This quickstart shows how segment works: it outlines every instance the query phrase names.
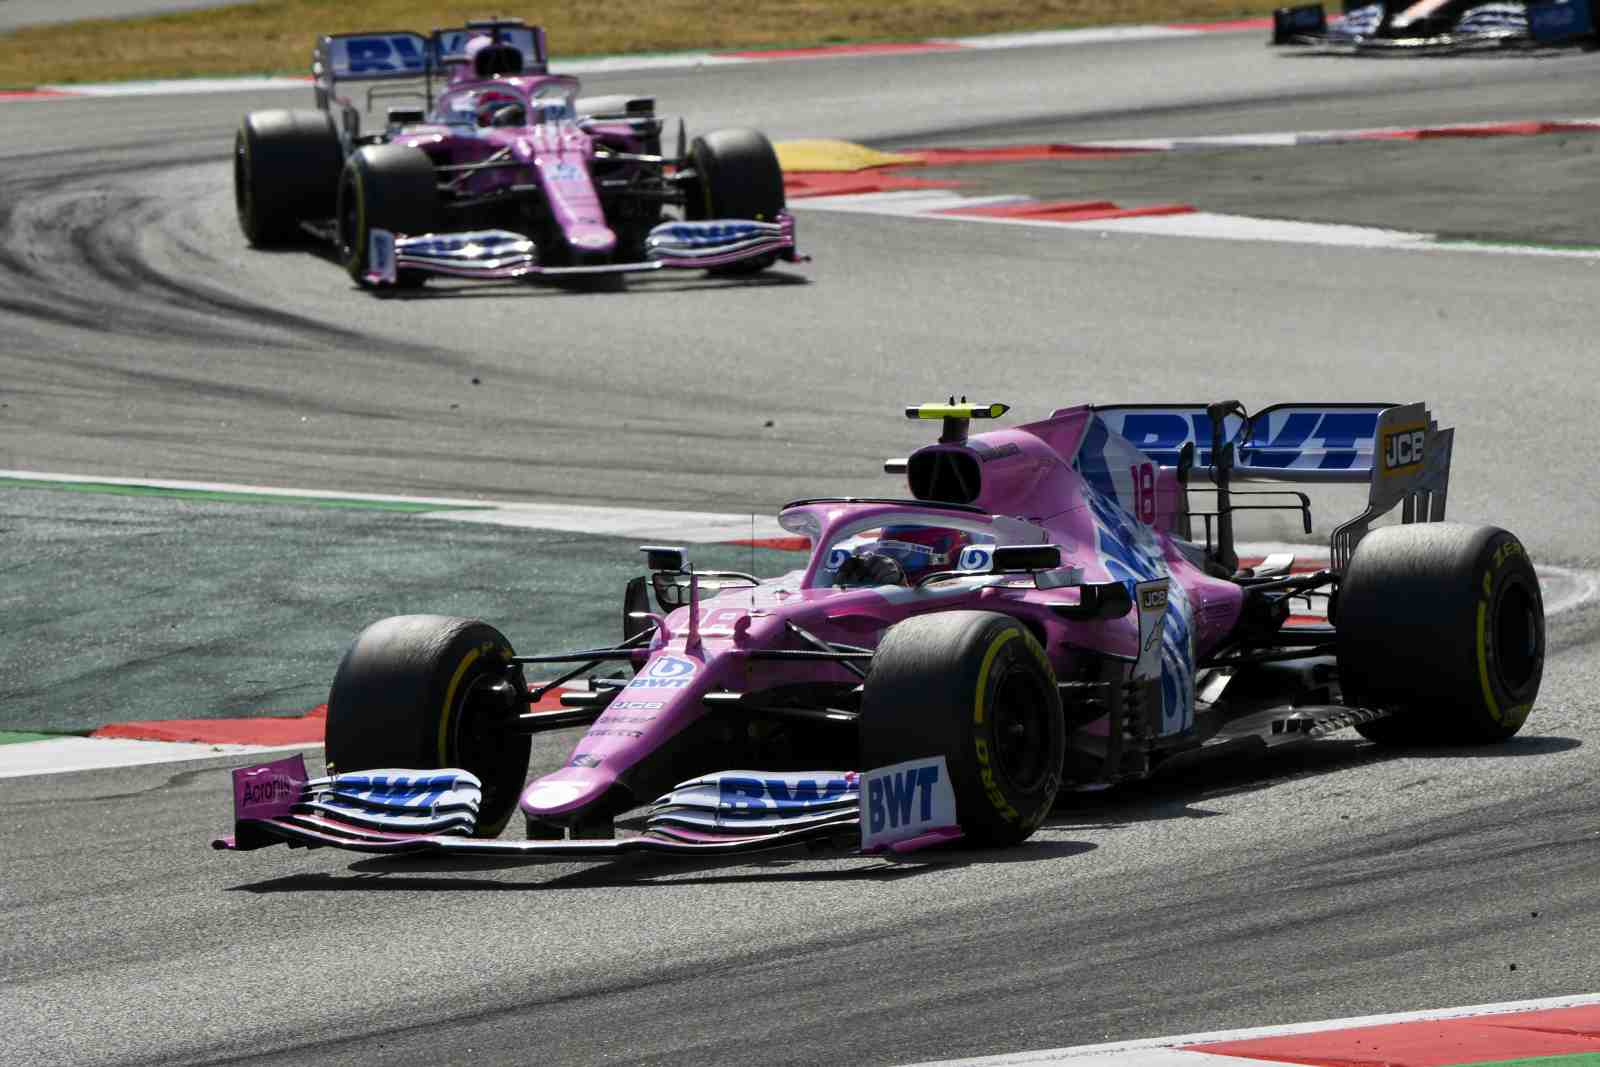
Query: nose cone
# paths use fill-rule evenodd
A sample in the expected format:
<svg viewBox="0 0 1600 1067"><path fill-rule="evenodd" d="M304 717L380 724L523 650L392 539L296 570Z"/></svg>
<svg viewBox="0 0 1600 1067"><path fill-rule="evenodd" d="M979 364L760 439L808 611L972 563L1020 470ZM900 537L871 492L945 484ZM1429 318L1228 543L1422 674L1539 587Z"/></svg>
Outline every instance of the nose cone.
<svg viewBox="0 0 1600 1067"><path fill-rule="evenodd" d="M521 797L519 806L525 815L546 818L573 813L602 797L615 781L614 775L597 770L588 770L580 768L566 768L529 783Z"/></svg>
<svg viewBox="0 0 1600 1067"><path fill-rule="evenodd" d="M616 238L614 232L604 225L579 223L571 226L568 231L567 237L574 254L574 260L579 263L594 262L599 263L608 261L616 246Z"/></svg>

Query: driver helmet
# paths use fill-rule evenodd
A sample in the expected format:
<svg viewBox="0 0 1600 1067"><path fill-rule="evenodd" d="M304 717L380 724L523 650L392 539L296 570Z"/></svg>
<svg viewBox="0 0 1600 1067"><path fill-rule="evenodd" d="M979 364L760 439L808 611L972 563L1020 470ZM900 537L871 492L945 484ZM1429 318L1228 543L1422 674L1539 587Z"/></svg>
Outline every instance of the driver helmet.
<svg viewBox="0 0 1600 1067"><path fill-rule="evenodd" d="M486 79L501 75L517 75L523 72L524 60L521 50L509 44L497 44L492 36L480 34L468 41L464 49L465 60L477 78Z"/></svg>
<svg viewBox="0 0 1600 1067"><path fill-rule="evenodd" d="M966 532L954 528L911 525L883 527L877 541L864 546L861 552L891 556L901 565L909 583L914 584L926 574L957 569L962 550L974 541Z"/></svg>
<svg viewBox="0 0 1600 1067"><path fill-rule="evenodd" d="M477 123L480 127L493 126L514 126L526 124L526 110L519 98L512 93L491 90L479 95L476 109Z"/></svg>

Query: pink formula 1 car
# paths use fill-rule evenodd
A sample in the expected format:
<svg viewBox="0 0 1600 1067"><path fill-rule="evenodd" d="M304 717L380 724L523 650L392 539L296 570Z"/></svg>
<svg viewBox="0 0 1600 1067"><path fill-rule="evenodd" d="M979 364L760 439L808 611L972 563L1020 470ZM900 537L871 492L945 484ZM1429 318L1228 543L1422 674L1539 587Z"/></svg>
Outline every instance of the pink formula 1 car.
<svg viewBox="0 0 1600 1067"><path fill-rule="evenodd" d="M318 111L255 111L244 118L235 141L234 180L238 218L245 235L257 248L294 242L308 233L333 243L353 280L366 287L415 287L434 274L483 279L609 275L680 267L743 275L798 256L779 165L768 139L754 130L718 130L685 145L681 122L676 156L661 154L662 124L649 97L579 97L578 79L548 74L544 32L515 20L494 20L421 35L406 31L324 36L318 44L313 65ZM375 86L366 96L412 101L406 107L389 107L383 131L363 136L360 109L340 92L348 82L398 82L408 87Z"/></svg>
<svg viewBox="0 0 1600 1067"><path fill-rule="evenodd" d="M346 652L330 692L326 752L332 776L310 781L299 759L236 771L236 836L220 844L244 849L278 841L380 852L428 850L453 854L606 855L621 851L725 852L858 834L862 849L906 849L957 838L988 846L1020 843L1040 825L1064 791L1097 789L1217 752L1301 743L1347 726L1382 744L1498 742L1524 723L1540 684L1546 635L1539 582L1520 541L1499 528L1442 521L1453 431L1439 428L1422 404L1288 404L1248 414L1237 404L1073 407L1026 425L969 435L971 420L1000 416L1005 406L954 403L907 409L911 416L943 420L942 437L887 468L907 475L909 499L803 499L781 510L780 525L812 544L805 567L773 579L693 569L682 548L645 547L648 575L628 584L619 645L558 655L518 656L497 629L475 620L410 615L373 623ZM1309 501L1299 490L1242 490L1251 482L1365 484L1370 506L1333 532L1330 566L1307 574L1285 554L1241 570L1232 528L1242 510L1287 508L1310 526ZM530 733L587 724L564 765L527 783ZM632 673L565 694L557 710L531 709L546 692L607 665ZM1292 602L1326 597L1327 622L1291 614ZM520 813L528 840L497 839ZM566 672L530 689L523 671ZM1368 528L1397 507L1401 523Z"/></svg>

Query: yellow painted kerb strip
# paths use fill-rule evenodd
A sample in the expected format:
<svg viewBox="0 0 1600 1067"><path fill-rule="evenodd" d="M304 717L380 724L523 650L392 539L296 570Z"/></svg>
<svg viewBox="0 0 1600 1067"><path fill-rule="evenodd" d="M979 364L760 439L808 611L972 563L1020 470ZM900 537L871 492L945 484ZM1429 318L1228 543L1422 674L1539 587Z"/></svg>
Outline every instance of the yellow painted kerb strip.
<svg viewBox="0 0 1600 1067"><path fill-rule="evenodd" d="M839 140L810 139L778 142L774 146L781 168L786 172L827 172L846 173L893 165L916 164L922 162L919 156L881 152L861 145Z"/></svg>

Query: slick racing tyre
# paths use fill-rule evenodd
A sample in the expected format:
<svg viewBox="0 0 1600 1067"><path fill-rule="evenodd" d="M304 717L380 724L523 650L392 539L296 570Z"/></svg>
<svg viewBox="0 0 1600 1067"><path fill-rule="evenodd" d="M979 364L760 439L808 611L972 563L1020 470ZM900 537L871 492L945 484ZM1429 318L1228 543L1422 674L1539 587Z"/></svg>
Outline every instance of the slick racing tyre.
<svg viewBox="0 0 1600 1067"><path fill-rule="evenodd" d="M526 686L520 667L512 662L512 647L496 629L479 621L428 615L385 618L364 630L346 652L338 668L328 701L326 756L331 774L380 768L419 769L460 768L480 778L484 792L475 835L485 837L498 836L515 810L528 767L531 739L508 728L510 720L523 709Z"/></svg>
<svg viewBox="0 0 1600 1067"><path fill-rule="evenodd" d="M859 723L863 771L922 757L944 756L955 795L957 816L965 837L977 845L1016 845L1033 833L1049 813L1059 788L1066 741L1065 723L1055 677L1042 648L1026 627L1011 617L992 612L962 611L917 616L890 627L875 653L863 693Z"/></svg>
<svg viewBox="0 0 1600 1067"><path fill-rule="evenodd" d="M689 219L745 219L769 222L775 221L785 205L783 176L775 151L766 137L758 131L746 129L731 129L711 132L691 142L689 156L698 179L688 191L686 213ZM776 261L776 253L710 270L714 274L746 274L759 272Z"/></svg>
<svg viewBox="0 0 1600 1067"><path fill-rule="evenodd" d="M299 223L333 218L343 153L331 116L324 111L272 110L246 114L236 134L234 154L234 188L238 221L245 236L256 248L292 243L303 236Z"/></svg>
<svg viewBox="0 0 1600 1067"><path fill-rule="evenodd" d="M1419 523L1374 529L1360 541L1339 588L1335 615L1339 674L1346 704L1391 709L1393 716L1357 728L1371 740L1391 744L1474 744L1504 741L1518 732L1527 717L1540 686L1545 649L1544 615L1539 580L1519 539L1497 527L1442 523Z"/></svg>
<svg viewBox="0 0 1600 1067"><path fill-rule="evenodd" d="M369 286L371 232L376 229L412 236L434 232L440 212L435 173L432 161L421 149L391 145L371 145L361 148L346 161L338 185L337 211L340 254L344 267L359 285ZM422 286L427 276L421 271L400 270L396 281L401 289Z"/></svg>

